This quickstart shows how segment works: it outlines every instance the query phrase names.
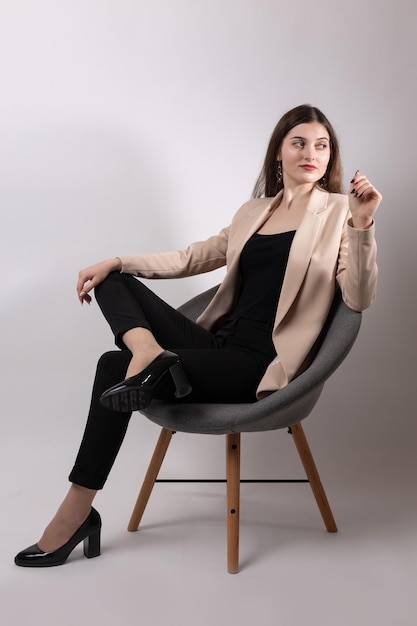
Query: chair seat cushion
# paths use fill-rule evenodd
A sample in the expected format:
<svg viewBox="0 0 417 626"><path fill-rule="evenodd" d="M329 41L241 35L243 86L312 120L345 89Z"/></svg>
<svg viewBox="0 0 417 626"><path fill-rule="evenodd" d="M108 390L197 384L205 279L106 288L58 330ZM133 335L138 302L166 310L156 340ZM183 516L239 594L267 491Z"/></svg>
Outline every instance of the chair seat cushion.
<svg viewBox="0 0 417 626"><path fill-rule="evenodd" d="M208 403L167 402L155 400L142 412L147 418L163 427L174 431L207 434L224 434L236 432L250 432L272 430L288 427L303 420L309 415L317 401L326 381L342 362L353 346L361 325L361 313L352 310L343 302L340 292L337 292L327 321L313 351L314 356L308 368L285 387L253 403L230 404ZM213 288L197 296L181 307L190 318L194 319L200 309L212 295L217 288Z"/></svg>

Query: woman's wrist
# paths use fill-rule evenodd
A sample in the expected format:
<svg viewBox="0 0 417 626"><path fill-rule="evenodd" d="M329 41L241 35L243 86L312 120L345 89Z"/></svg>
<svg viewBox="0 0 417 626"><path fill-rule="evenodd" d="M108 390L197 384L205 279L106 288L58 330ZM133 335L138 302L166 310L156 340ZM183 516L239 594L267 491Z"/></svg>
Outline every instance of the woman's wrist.
<svg viewBox="0 0 417 626"><path fill-rule="evenodd" d="M107 259L105 262L108 268L109 272L116 271L120 271L122 268L122 262L120 258L119 257L115 257L113 258Z"/></svg>
<svg viewBox="0 0 417 626"><path fill-rule="evenodd" d="M114 270L121 271L122 269L122 259L121 261L120 257L115 257L113 260L113 261L115 265Z"/></svg>

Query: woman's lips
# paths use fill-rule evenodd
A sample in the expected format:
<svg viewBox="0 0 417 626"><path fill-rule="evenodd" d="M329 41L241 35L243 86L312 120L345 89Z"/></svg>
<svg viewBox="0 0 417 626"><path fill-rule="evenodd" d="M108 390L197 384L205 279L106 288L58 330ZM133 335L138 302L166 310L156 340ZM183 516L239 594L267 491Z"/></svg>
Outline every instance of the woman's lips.
<svg viewBox="0 0 417 626"><path fill-rule="evenodd" d="M302 165L301 167L306 170L309 171L313 171L317 169L315 166L311 165Z"/></svg>

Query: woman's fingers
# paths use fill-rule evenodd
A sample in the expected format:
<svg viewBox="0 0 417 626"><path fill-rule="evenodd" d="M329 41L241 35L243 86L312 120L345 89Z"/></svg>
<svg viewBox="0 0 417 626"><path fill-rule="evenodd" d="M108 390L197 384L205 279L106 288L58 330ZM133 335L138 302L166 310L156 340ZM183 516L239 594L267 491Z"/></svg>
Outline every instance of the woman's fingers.
<svg viewBox="0 0 417 626"><path fill-rule="evenodd" d="M372 190L374 189L370 182L364 177L355 182L354 189L350 192L356 197L362 197L368 190Z"/></svg>
<svg viewBox="0 0 417 626"><path fill-rule="evenodd" d="M357 171L355 175L351 181L350 186L349 192L357 198L365 195L369 197L371 193L376 198L382 199L381 195L375 187L369 181L366 176Z"/></svg>
<svg viewBox="0 0 417 626"><path fill-rule="evenodd" d="M367 177L363 175L357 170L350 184L349 192L356 197L358 197L359 193L359 189L360 187L363 191L363 186L368 182Z"/></svg>
<svg viewBox="0 0 417 626"><path fill-rule="evenodd" d="M351 181L349 189L349 204L353 220L360 227L365 224L369 226L372 222L373 216L379 205L382 197L379 192L361 172L357 171Z"/></svg>
<svg viewBox="0 0 417 626"><path fill-rule="evenodd" d="M85 301L86 302L89 304L91 304L92 299L90 295L85 291L81 291L79 298L82 305Z"/></svg>
<svg viewBox="0 0 417 626"><path fill-rule="evenodd" d="M117 257L103 261L79 271L76 290L81 304L84 302L91 303L91 297L89 294L90 291L106 279L110 272L118 270L121 270L121 259Z"/></svg>
<svg viewBox="0 0 417 626"><path fill-rule="evenodd" d="M99 281L96 280L96 276L94 272L93 273L89 267L85 270L81 270L79 273L76 290L81 304L85 301L89 304L91 303L91 297L89 293Z"/></svg>

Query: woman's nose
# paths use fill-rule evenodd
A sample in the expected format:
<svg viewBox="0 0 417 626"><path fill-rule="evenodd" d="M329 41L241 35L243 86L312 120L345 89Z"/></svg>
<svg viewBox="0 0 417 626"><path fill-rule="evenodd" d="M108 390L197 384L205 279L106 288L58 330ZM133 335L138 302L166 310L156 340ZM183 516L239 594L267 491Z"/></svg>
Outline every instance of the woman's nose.
<svg viewBox="0 0 417 626"><path fill-rule="evenodd" d="M315 152L314 147L312 147L306 146L305 149L304 155L306 159L311 160L313 160L315 157Z"/></svg>

